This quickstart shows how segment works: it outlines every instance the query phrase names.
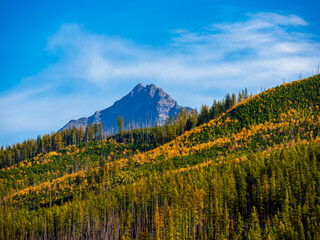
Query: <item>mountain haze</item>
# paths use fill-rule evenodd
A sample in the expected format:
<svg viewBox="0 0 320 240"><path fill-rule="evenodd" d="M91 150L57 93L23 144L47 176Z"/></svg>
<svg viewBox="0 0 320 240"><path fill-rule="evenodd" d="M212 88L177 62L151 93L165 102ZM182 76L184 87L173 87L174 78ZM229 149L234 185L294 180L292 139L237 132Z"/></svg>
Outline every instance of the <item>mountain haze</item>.
<svg viewBox="0 0 320 240"><path fill-rule="evenodd" d="M163 125L166 119L172 115L175 117L182 107L164 91L153 84L147 85L144 87L140 82L131 92L116 102L110 107L100 111L96 111L92 116L69 121L61 130L69 129L74 126L77 128L84 127L93 123L102 123L104 132L106 135L112 134L118 131L117 120L118 116L123 117L124 123L124 129L153 126L158 122L159 125ZM190 110L192 108L186 108Z"/></svg>

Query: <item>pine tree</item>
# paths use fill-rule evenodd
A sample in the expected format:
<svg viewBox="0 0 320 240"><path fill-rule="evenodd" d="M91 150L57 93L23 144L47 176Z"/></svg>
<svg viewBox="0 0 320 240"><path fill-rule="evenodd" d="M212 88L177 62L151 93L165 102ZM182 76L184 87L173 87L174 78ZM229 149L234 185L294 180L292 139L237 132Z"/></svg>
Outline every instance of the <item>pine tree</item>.
<svg viewBox="0 0 320 240"><path fill-rule="evenodd" d="M237 98L235 93L233 93L232 96L231 107L234 107L237 103Z"/></svg>
<svg viewBox="0 0 320 240"><path fill-rule="evenodd" d="M189 116L186 123L186 131L190 130L197 126L197 114L195 110L192 110L192 112Z"/></svg>
<svg viewBox="0 0 320 240"><path fill-rule="evenodd" d="M119 134L121 140L123 136L124 125L123 120L123 118L121 116L118 116L118 122Z"/></svg>
<svg viewBox="0 0 320 240"><path fill-rule="evenodd" d="M62 137L60 133L56 133L54 136L54 142L55 150L59 150L58 151L62 149Z"/></svg>
<svg viewBox="0 0 320 240"><path fill-rule="evenodd" d="M225 111L226 111L232 107L232 100L229 93L228 93L225 98Z"/></svg>
<svg viewBox="0 0 320 240"><path fill-rule="evenodd" d="M101 121L99 124L99 140L102 141L103 139L103 129Z"/></svg>
<svg viewBox="0 0 320 240"><path fill-rule="evenodd" d="M255 206L253 206L251 215L250 220L249 226L248 239L252 239L257 240L262 239L261 229L260 228L259 217Z"/></svg>
<svg viewBox="0 0 320 240"><path fill-rule="evenodd" d="M212 106L210 109L210 113L209 114L211 119L215 119L217 116L216 107L217 103L215 99Z"/></svg>
<svg viewBox="0 0 320 240"><path fill-rule="evenodd" d="M95 122L94 127L94 140L97 140L98 138L98 136L99 126L97 122Z"/></svg>
<svg viewBox="0 0 320 240"><path fill-rule="evenodd" d="M200 114L198 116L198 122L197 124L198 126L203 124L209 122L210 119L209 108L207 105L202 105L200 112Z"/></svg>
<svg viewBox="0 0 320 240"><path fill-rule="evenodd" d="M89 139L90 141L94 140L95 135L95 131L94 124L92 123L90 124L89 135Z"/></svg>
<svg viewBox="0 0 320 240"><path fill-rule="evenodd" d="M158 205L158 200L156 203L154 217L153 224L154 222L154 238L155 240L159 240L161 239L160 237L161 231L160 233L162 226L162 221L159 208Z"/></svg>
<svg viewBox="0 0 320 240"><path fill-rule="evenodd" d="M87 144L89 141L89 134L90 136L89 130L90 132L89 127L87 123L84 134L84 137Z"/></svg>
<svg viewBox="0 0 320 240"><path fill-rule="evenodd" d="M237 103L238 101L238 103L242 102L243 98L243 96L241 92L239 92L238 97Z"/></svg>

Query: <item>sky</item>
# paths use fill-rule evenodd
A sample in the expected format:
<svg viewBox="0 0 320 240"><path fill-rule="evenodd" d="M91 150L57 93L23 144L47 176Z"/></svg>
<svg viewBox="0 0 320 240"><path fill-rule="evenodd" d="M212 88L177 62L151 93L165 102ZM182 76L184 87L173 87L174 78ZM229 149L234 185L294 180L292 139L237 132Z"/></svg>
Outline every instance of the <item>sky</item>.
<svg viewBox="0 0 320 240"><path fill-rule="evenodd" d="M0 146L5 146L44 134L57 131L70 120L92 115L95 111L105 109L130 91L139 83L145 85L153 83L164 90L181 105L200 109L202 104L211 105L214 99L221 99L228 93L238 92L245 88L254 94L271 87L315 74L319 71L320 57L320 2L312 0L297 1L205 0L190 1L154 0L110 0L100 1L96 0L42 1L0 0Z"/></svg>

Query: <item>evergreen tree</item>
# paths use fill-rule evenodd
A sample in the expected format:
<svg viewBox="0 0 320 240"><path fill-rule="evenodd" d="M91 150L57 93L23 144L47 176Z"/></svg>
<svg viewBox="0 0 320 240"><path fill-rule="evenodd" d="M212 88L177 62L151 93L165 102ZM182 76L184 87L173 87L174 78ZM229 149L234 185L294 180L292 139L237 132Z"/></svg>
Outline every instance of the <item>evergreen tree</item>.
<svg viewBox="0 0 320 240"><path fill-rule="evenodd" d="M242 102L243 98L243 96L241 92L239 92L238 97L237 103L238 101L238 103Z"/></svg>
<svg viewBox="0 0 320 240"><path fill-rule="evenodd" d="M99 124L99 140L103 141L102 140L103 138L103 129L101 121Z"/></svg>
<svg viewBox="0 0 320 240"><path fill-rule="evenodd" d="M232 100L229 93L228 93L225 98L225 111L226 111L232 107Z"/></svg>
<svg viewBox="0 0 320 240"><path fill-rule="evenodd" d="M256 207L254 206L253 206L251 215L250 220L248 235L248 239L252 239L257 240L262 239L262 236L260 227L259 218Z"/></svg>
<svg viewBox="0 0 320 240"><path fill-rule="evenodd" d="M198 119L197 124L198 126L203 124L209 122L210 119L209 108L207 105L202 105L200 112L199 116L198 114Z"/></svg>
<svg viewBox="0 0 320 240"><path fill-rule="evenodd" d="M94 124L92 123L90 124L89 135L89 139L90 141L94 140L95 135L95 131Z"/></svg>
<svg viewBox="0 0 320 240"><path fill-rule="evenodd" d="M118 116L118 121L119 135L122 140L124 128L123 118L120 116Z"/></svg>
<svg viewBox="0 0 320 240"><path fill-rule="evenodd" d="M232 94L232 99L231 104L232 102L231 107L234 107L237 103L237 98L235 93Z"/></svg>
<svg viewBox="0 0 320 240"><path fill-rule="evenodd" d="M197 115L195 109L194 111L193 109L191 114L189 114L186 124L186 131L188 131L196 127L197 125Z"/></svg>

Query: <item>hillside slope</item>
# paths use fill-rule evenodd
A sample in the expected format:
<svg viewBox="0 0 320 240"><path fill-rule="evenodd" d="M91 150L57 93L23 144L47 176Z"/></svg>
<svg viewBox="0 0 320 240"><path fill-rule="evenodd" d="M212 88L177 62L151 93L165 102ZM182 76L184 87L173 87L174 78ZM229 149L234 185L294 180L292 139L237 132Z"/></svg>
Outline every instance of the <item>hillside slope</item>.
<svg viewBox="0 0 320 240"><path fill-rule="evenodd" d="M316 239L320 237L320 191L318 187L320 183L320 140L319 136L320 122L320 80L318 75L310 78L282 85L259 94L237 105L216 119L187 132L168 143L147 152L139 152L133 143L124 144L111 141L92 142L87 146L71 146L63 150L38 156L31 161L27 161L0 171L1 208L0 215L1 239L11 236L34 239L42 238L111 239L131 238L148 239L246 239L250 238L289 239Z"/></svg>

